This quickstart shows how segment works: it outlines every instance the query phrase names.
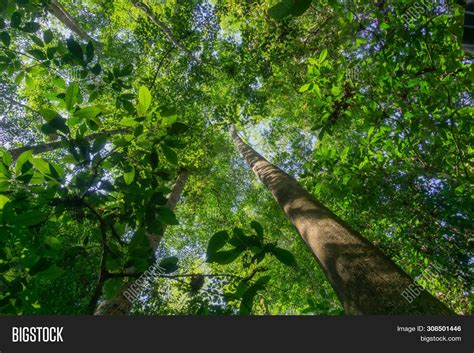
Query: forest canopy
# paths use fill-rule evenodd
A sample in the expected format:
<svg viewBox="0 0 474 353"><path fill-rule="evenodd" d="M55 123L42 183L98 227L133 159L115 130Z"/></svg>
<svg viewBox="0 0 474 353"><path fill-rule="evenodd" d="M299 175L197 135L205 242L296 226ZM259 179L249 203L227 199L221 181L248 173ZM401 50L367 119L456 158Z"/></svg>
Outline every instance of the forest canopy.
<svg viewBox="0 0 474 353"><path fill-rule="evenodd" d="M473 54L463 50L464 3L460 1L214 0L0 0L0 314L277 315L307 315L445 313L470 314L472 309L473 174Z"/></svg>

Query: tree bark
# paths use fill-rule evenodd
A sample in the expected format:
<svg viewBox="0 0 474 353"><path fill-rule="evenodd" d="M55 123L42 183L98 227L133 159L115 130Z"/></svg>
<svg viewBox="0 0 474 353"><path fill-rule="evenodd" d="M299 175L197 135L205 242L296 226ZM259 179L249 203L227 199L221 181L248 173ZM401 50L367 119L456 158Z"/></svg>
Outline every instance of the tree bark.
<svg viewBox="0 0 474 353"><path fill-rule="evenodd" d="M110 300L103 300L97 307L94 315L128 315L132 307L132 304L124 295L133 283L133 281L130 281L123 285L116 297ZM182 169L174 186L172 191L169 196L166 205L170 209L174 210L179 202L189 176L189 172L185 169ZM147 234L150 245L154 254L158 248L166 228L164 225L158 234ZM129 273L133 273L135 272L133 268L129 268L124 272Z"/></svg>
<svg viewBox="0 0 474 353"><path fill-rule="evenodd" d="M53 0L48 10L52 14L61 22L68 28L75 33L81 38L86 41L90 41L100 47L100 43L93 38L85 31L81 27L78 23L64 8L57 0Z"/></svg>
<svg viewBox="0 0 474 353"><path fill-rule="evenodd" d="M53 151L64 147L62 141L57 141L53 142L37 145L29 146L25 146L9 150L9 152L12 156L12 159L15 160L25 151L32 150L34 155ZM92 134L83 138L88 141L95 139L100 136L112 136L117 134L130 132L130 129L117 129L111 130Z"/></svg>
<svg viewBox="0 0 474 353"><path fill-rule="evenodd" d="M410 286L414 287L414 281L378 249L318 201L297 182L294 178L270 163L242 140L232 125L231 134L238 150L246 160L256 175L269 190L312 252L335 291L347 314L453 314L448 308L423 289L411 303L401 294Z"/></svg>
<svg viewBox="0 0 474 353"><path fill-rule="evenodd" d="M177 205L181 198L182 193L186 185L189 176L189 172L185 169L182 169L174 186L173 189L168 198L168 200L165 206L173 210L175 209ZM147 236L154 254L157 250L161 242L162 236L167 228L164 226L160 232L162 234L156 234L148 233Z"/></svg>

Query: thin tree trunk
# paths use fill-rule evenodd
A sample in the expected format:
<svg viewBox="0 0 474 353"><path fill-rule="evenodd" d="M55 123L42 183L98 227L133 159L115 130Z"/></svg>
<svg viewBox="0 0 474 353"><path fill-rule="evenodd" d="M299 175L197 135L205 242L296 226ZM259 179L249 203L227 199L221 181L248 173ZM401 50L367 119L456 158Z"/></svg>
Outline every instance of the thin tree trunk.
<svg viewBox="0 0 474 353"><path fill-rule="evenodd" d="M424 290L411 303L401 295L414 281L378 249L366 240L358 233L319 202L292 177L269 162L244 142L239 136L236 130L232 125L231 134L237 148L258 177L272 194L316 258L342 304L347 314L451 314L450 309Z"/></svg>
<svg viewBox="0 0 474 353"><path fill-rule="evenodd" d="M150 20L158 26L163 32L166 36L174 45L182 50L188 57L194 61L196 60L192 53L184 46L179 42L172 32L170 28L163 22L158 19L155 15L150 7L142 2L136 0L132 0L133 5L144 12Z"/></svg>
<svg viewBox="0 0 474 353"><path fill-rule="evenodd" d="M182 193L186 185L189 176L189 172L184 168L180 173L171 193L168 198L168 200L165 206L172 210L174 210L181 198ZM159 234L153 234L151 233L147 234L153 253L157 251L159 246L166 227L163 227Z"/></svg>
<svg viewBox="0 0 474 353"><path fill-rule="evenodd" d="M61 22L68 28L75 33L81 38L86 41L90 41L99 46L101 44L93 38L85 31L81 27L78 23L64 8L57 0L53 0L48 10L52 14Z"/></svg>
<svg viewBox="0 0 474 353"><path fill-rule="evenodd" d="M34 155L53 151L57 149L63 148L64 146L62 141L56 141L54 142L46 143L38 145L29 146L25 146L9 150L9 152L12 156L13 160L17 159L22 153L32 149ZM92 140L100 136L112 136L117 134L126 133L130 131L129 129L117 129L111 130L92 134L83 138L88 141Z"/></svg>
<svg viewBox="0 0 474 353"><path fill-rule="evenodd" d="M103 300L97 307L94 315L128 315L132 307L132 304L124 295L133 283L133 280L123 285L116 297L110 300ZM189 176L189 172L184 168L180 173L178 178L168 199L166 206L171 209L174 210L179 202ZM166 228L164 225L158 234L147 234L153 253L155 253L158 248ZM125 270L126 273L131 273L135 272L133 268Z"/></svg>

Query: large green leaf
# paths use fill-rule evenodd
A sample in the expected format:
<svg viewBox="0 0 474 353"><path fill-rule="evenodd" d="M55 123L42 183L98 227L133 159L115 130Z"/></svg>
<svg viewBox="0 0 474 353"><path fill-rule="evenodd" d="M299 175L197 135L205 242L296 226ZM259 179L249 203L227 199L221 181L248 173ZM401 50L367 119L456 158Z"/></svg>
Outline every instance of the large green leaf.
<svg viewBox="0 0 474 353"><path fill-rule="evenodd" d="M48 122L54 119L54 118L61 117L59 113L51 109L46 108L42 108L41 107L40 112L45 120Z"/></svg>
<svg viewBox="0 0 474 353"><path fill-rule="evenodd" d="M31 150L29 150L24 152L17 158L16 163L15 170L17 174L20 174L22 167L25 163L31 159L33 155L33 151Z"/></svg>
<svg viewBox="0 0 474 353"><path fill-rule="evenodd" d="M170 164L177 165L178 163L178 157L175 151L167 146L165 145L161 145L161 146L163 153Z"/></svg>
<svg viewBox="0 0 474 353"><path fill-rule="evenodd" d="M55 265L53 265L46 270L38 273L36 274L36 278L39 278L40 280L47 281L52 281L58 278L64 274L65 270Z"/></svg>
<svg viewBox="0 0 474 353"><path fill-rule="evenodd" d="M53 33L52 31L48 29L49 30L44 31L43 35L43 39L46 44L49 44L53 39Z"/></svg>
<svg viewBox="0 0 474 353"><path fill-rule="evenodd" d="M135 169L133 166L129 166L123 176L126 184L129 185L134 181L135 177Z"/></svg>
<svg viewBox="0 0 474 353"><path fill-rule="evenodd" d="M264 232L263 228L260 223L259 223L256 221L252 221L251 224L251 226L255 231L258 237L263 241L264 236Z"/></svg>
<svg viewBox="0 0 474 353"><path fill-rule="evenodd" d="M272 277L268 276L262 276L252 285L246 290L242 297L240 308L240 315L248 315L251 313L254 299L258 291L264 290L266 285Z"/></svg>
<svg viewBox="0 0 474 353"><path fill-rule="evenodd" d="M77 43L71 36L67 41L67 47L69 51L72 55L80 64L84 64L84 54L82 49L79 43Z"/></svg>
<svg viewBox="0 0 474 353"><path fill-rule="evenodd" d="M47 214L37 210L30 210L24 212L17 215L15 219L15 223L17 226L28 227L36 225L42 222L47 218Z"/></svg>
<svg viewBox="0 0 474 353"><path fill-rule="evenodd" d="M297 264L295 259L292 253L287 250L281 248L274 246L276 247L272 247L271 252L279 261L288 266L295 267L296 267Z"/></svg>
<svg viewBox="0 0 474 353"><path fill-rule="evenodd" d="M34 33L40 29L41 27L39 23L33 22L26 22L22 29L25 32L30 33Z"/></svg>
<svg viewBox="0 0 474 353"><path fill-rule="evenodd" d="M93 59L95 54L94 46L92 42L88 42L88 43L86 47L86 60L89 64Z"/></svg>
<svg viewBox="0 0 474 353"><path fill-rule="evenodd" d="M220 249L226 244L229 237L227 231L219 231L213 235L209 241L207 249L207 257L211 256Z"/></svg>
<svg viewBox="0 0 474 353"><path fill-rule="evenodd" d="M139 90L138 97L137 113L139 117L145 116L151 104L152 98L151 94L147 87L143 86L141 86Z"/></svg>
<svg viewBox="0 0 474 353"><path fill-rule="evenodd" d="M207 262L212 263L217 263L222 265L229 264L236 260L242 252L242 249L237 248L233 248L235 249L224 251L218 251L213 253L208 256L207 261Z"/></svg>
<svg viewBox="0 0 474 353"><path fill-rule="evenodd" d="M95 106L88 106L90 107L85 107L80 109L74 113L74 116L80 119L92 119L94 118L101 113L101 109Z"/></svg>
<svg viewBox="0 0 474 353"><path fill-rule="evenodd" d="M79 100L80 88L78 83L76 82L72 82L68 87L66 91L65 100L67 110L71 111L71 110L74 106Z"/></svg>
<svg viewBox="0 0 474 353"><path fill-rule="evenodd" d="M161 206L157 208L157 210L158 218L161 223L168 225L178 225L179 223L174 213L170 208L162 206Z"/></svg>
<svg viewBox="0 0 474 353"><path fill-rule="evenodd" d="M55 134L59 131L63 132L64 134L68 134L70 130L66 123L66 119L63 118L59 116L55 118L54 118L45 124L41 127L41 131L45 134Z"/></svg>
<svg viewBox="0 0 474 353"><path fill-rule="evenodd" d="M4 207L10 200L7 196L3 195L0 194L0 210L4 208Z"/></svg>
<svg viewBox="0 0 474 353"><path fill-rule="evenodd" d="M281 20L287 17L292 16L300 16L305 13L308 8L310 7L312 0L283 0L268 10L269 15L277 20Z"/></svg>
<svg viewBox="0 0 474 353"><path fill-rule="evenodd" d="M177 257L173 256L171 257L170 257L163 259L159 262L159 266L163 269L163 273L168 274L174 272L179 268L178 264L179 260Z"/></svg>

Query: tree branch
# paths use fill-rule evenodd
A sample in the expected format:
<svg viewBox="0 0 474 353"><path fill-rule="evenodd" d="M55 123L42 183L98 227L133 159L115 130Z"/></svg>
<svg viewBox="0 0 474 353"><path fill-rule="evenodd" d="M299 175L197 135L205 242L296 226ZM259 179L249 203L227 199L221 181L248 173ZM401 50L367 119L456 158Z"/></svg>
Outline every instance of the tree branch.
<svg viewBox="0 0 474 353"><path fill-rule="evenodd" d="M53 151L57 149L63 148L63 141L57 141L53 142L31 146L25 146L9 150L9 151L15 161L24 151L32 150L34 155L43 153ZM122 133L126 133L129 132L129 129L116 129L114 130L110 130L92 134L83 138L88 141L95 139L100 136L110 136Z"/></svg>
<svg viewBox="0 0 474 353"><path fill-rule="evenodd" d="M137 8L142 10L152 22L156 24L163 32L166 36L174 45L182 50L192 61L196 61L196 59L192 53L185 47L179 42L172 32L170 28L168 28L166 24L157 18L150 7L142 2L137 0L132 0L133 5Z"/></svg>

